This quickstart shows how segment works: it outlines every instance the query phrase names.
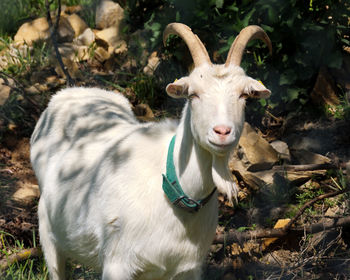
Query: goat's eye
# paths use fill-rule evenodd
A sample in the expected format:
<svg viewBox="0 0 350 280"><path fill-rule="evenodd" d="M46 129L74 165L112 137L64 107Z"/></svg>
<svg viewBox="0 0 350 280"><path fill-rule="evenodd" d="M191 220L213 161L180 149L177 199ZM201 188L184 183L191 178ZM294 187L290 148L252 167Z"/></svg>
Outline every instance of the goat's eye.
<svg viewBox="0 0 350 280"><path fill-rule="evenodd" d="M190 99L199 98L199 95L195 93L193 93L189 95L188 98Z"/></svg>
<svg viewBox="0 0 350 280"><path fill-rule="evenodd" d="M239 97L241 100L241 98L246 99L250 96L246 93L242 93Z"/></svg>

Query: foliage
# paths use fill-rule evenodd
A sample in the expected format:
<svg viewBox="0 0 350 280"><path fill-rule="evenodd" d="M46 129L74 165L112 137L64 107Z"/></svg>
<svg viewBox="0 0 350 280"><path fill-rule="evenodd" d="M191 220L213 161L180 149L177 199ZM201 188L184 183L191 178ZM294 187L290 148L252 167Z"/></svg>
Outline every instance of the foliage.
<svg viewBox="0 0 350 280"><path fill-rule="evenodd" d="M140 28L150 31L151 48L161 45L161 39L162 31L169 22L175 21L182 22L190 26L199 36L217 62L223 62L230 46L238 32L247 25L256 24L262 26L271 38L274 50L272 57L269 57L266 47L259 43L255 43L253 48L248 48L249 52L245 56L242 66L249 74L263 81L272 91L272 98L267 102L262 100L260 105L274 109L278 112L299 110L307 101L319 69L322 65L338 68L342 65L341 45L350 45L346 32L349 27L350 6L347 1L339 0L298 1L294 0L285 1L265 0L257 1L197 0L193 1L177 0L159 0L150 2L143 0L130 0L125 2L129 26L128 33ZM183 52L177 51L179 47L173 48L168 49L177 57L179 61L183 61ZM180 39L175 44L179 45ZM258 102L254 106L258 108ZM141 9L145 13L140 13Z"/></svg>

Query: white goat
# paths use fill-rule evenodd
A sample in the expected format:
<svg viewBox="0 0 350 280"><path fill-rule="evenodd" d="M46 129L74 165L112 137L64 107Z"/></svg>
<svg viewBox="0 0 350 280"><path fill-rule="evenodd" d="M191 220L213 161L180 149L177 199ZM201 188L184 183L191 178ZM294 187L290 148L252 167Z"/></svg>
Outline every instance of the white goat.
<svg viewBox="0 0 350 280"><path fill-rule="evenodd" d="M54 96L39 120L31 139L31 161L39 182L41 194L38 213L41 244L52 279L65 279L65 259L70 258L102 270L102 279L200 279L201 265L214 238L217 223L218 209L215 186L230 199L236 196L237 190L227 166L229 155L239 140L244 120L245 98L250 97L268 97L271 93L261 83L247 76L239 66L246 44L253 38L262 39L271 48L270 39L259 26L249 26L243 30L232 45L225 65L212 65L204 45L186 24L174 23L168 25L164 33L164 42L171 33L180 36L189 47L195 66L191 74L168 85L166 91L170 96L188 98L179 124L168 120L157 123L139 123L132 112L129 102L122 95L93 88L74 88L66 89ZM174 191L167 183L168 177L167 162L168 148L173 135L177 135L172 156L169 160L186 197L166 195L162 188Z"/></svg>

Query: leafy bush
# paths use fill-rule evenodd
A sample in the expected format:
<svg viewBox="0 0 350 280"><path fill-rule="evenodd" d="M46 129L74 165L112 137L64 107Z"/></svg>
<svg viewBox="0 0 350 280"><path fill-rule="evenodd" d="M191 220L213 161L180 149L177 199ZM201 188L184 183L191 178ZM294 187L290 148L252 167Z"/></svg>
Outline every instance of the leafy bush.
<svg viewBox="0 0 350 280"><path fill-rule="evenodd" d="M250 75L263 81L266 86L271 89L273 93L269 101L261 100L261 105L274 109L278 113L285 111L294 111L299 109L309 100L309 93L313 86L320 66L339 68L342 64L342 58L341 45L350 45L346 32L349 28L350 4L344 0L333 1L329 0L299 1L294 0L284 1L267 0L253 1L243 0L239 1L211 0L196 0L192 1L182 0L158 0L151 3L144 0L128 0L126 4L127 18L129 22L129 32L141 28L150 31L151 49L161 45L161 38L162 32L167 24L174 21L181 22L189 25L205 44L215 62L222 63L234 39L242 28L251 24L256 24L262 26L271 38L273 46L273 56L269 57L266 47L261 43L257 42L248 46L248 52L243 59L242 66ZM190 61L184 60L182 51L178 51L181 40L172 40L170 44L177 46L168 48L180 61L190 63Z"/></svg>

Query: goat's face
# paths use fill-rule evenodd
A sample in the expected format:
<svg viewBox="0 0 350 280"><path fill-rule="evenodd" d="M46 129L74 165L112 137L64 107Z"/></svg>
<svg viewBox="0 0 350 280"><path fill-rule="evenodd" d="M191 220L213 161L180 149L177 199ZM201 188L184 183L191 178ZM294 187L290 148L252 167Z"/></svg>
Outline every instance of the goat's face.
<svg viewBox="0 0 350 280"><path fill-rule="evenodd" d="M183 97L188 98L191 111L191 130L195 141L207 150L216 155L223 155L230 151L238 142L240 137L244 121L244 113L245 101L247 97L264 98L270 96L270 91L263 85L259 82L245 75L244 71L238 66L228 66L220 65L204 64L199 67L195 68L193 72L187 77L182 78L168 85L166 90L169 95L176 98Z"/></svg>

